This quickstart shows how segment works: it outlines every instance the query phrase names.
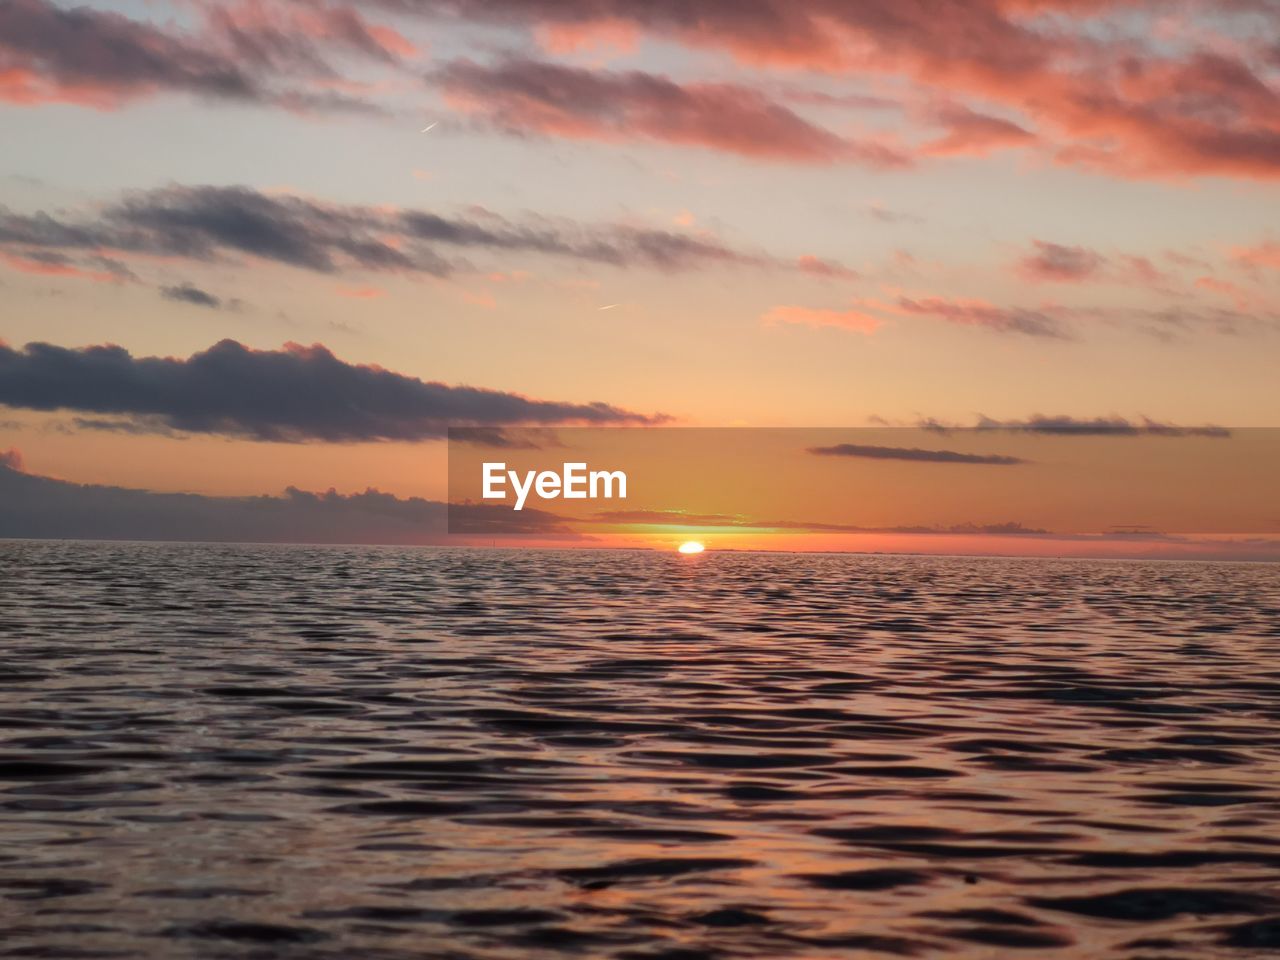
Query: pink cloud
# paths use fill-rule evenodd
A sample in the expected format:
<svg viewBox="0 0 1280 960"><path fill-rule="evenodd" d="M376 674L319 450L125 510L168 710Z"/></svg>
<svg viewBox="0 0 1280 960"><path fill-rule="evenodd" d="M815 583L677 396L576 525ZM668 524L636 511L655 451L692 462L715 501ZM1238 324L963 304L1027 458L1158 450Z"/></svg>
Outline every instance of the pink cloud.
<svg viewBox="0 0 1280 960"><path fill-rule="evenodd" d="M934 113L933 118L947 129L946 135L922 145L922 153L935 156L984 156L996 150L1029 145L1036 140L1035 135L1012 121L998 117L982 114L961 105L951 105Z"/></svg>
<svg viewBox="0 0 1280 960"><path fill-rule="evenodd" d="M827 327L841 329L866 335L870 335L882 326L885 321L859 310L837 310L784 305L774 307L761 318L763 323L770 324L798 325L819 328Z"/></svg>
<svg viewBox="0 0 1280 960"><path fill-rule="evenodd" d="M963 326L980 327L999 332L1055 339L1070 339L1063 322L1068 311L1050 306L1035 309L999 306L981 299L950 298L935 296L899 296L890 301L868 298L854 299L852 308L847 310L817 309L798 306L776 306L762 317L764 323L839 328L869 334L885 324L885 317L923 317Z"/></svg>
<svg viewBox="0 0 1280 960"><path fill-rule="evenodd" d="M1280 243L1272 241L1264 241L1252 246L1239 246L1232 249L1231 256L1235 263L1250 270L1267 269L1280 271Z"/></svg>
<svg viewBox="0 0 1280 960"><path fill-rule="evenodd" d="M815 276L830 279L856 279L860 274L836 262L811 255L803 255L797 259L796 264L800 271Z"/></svg>
<svg viewBox="0 0 1280 960"><path fill-rule="evenodd" d="M532 4L522 0L490 0L479 7L454 0L448 5L463 16L504 21L528 20L545 29L560 24L582 31L591 25L622 22L643 33L692 47L723 50L749 65L812 69L843 76L882 73L948 96L973 96L1030 119L1058 162L1118 176L1171 178L1210 175L1265 179L1280 178L1280 100L1264 43L1220 43L1232 31L1213 27L1257 12L1250 4L1198 5L1187 12L1193 28L1180 30L1181 44L1160 43L1137 34L1122 18L1150 24L1165 9L1149 0L1120 3L1097 0L976 0L946 3L902 2L898 0L760 0L747 6L732 0L699 0L689 8L606 0L563 0L555 4ZM1025 123L1011 115L1004 123L964 122L929 148L940 153L980 152L1025 141Z"/></svg>
<svg viewBox="0 0 1280 960"><path fill-rule="evenodd" d="M103 270L88 270L67 262L33 259L0 251L0 260L14 270L28 274L89 280L95 282L119 282L124 278L121 274Z"/></svg>
<svg viewBox="0 0 1280 960"><path fill-rule="evenodd" d="M1218 294L1232 300L1237 309L1244 310L1248 309L1252 300L1248 292L1237 285L1228 281L1224 281L1211 276L1201 276L1195 280L1195 287Z"/></svg>
<svg viewBox="0 0 1280 960"><path fill-rule="evenodd" d="M1120 271L1121 277L1127 281L1142 285L1153 286L1166 285L1169 281L1169 277L1152 263L1150 259L1144 256L1124 254L1119 257Z"/></svg>
<svg viewBox="0 0 1280 960"><path fill-rule="evenodd" d="M619 19L579 23L550 23L539 27L536 36L539 46L548 53L562 55L606 49L611 49L620 53L631 53L638 47L642 34L635 24Z"/></svg>
<svg viewBox="0 0 1280 960"><path fill-rule="evenodd" d="M703 147L755 159L817 164L856 163L879 168L908 167L909 156L876 140L849 140L807 120L755 88L723 83L680 84L660 75L638 72L591 71L541 61L509 60L492 67L461 59L448 65L437 76L448 100L457 108L471 112L497 128L514 133L553 135L563 138L615 142L644 139L678 145Z"/></svg>

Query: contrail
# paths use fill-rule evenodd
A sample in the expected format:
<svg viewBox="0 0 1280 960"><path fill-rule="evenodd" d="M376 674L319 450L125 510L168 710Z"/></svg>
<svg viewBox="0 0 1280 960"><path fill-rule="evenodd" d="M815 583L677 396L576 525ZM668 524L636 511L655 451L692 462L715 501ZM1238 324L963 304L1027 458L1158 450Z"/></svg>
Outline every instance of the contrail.
<svg viewBox="0 0 1280 960"><path fill-rule="evenodd" d="M439 121L434 121L420 131L422 133L428 132L432 129L437 125Z"/></svg>

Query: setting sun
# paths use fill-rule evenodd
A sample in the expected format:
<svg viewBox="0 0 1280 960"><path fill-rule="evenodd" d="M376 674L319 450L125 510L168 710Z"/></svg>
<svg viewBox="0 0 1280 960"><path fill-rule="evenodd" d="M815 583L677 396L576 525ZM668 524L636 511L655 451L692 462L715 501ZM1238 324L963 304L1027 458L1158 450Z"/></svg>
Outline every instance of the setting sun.
<svg viewBox="0 0 1280 960"><path fill-rule="evenodd" d="M681 544L678 548L678 552L685 554L697 554L702 552L706 549L702 543L695 541L688 541Z"/></svg>

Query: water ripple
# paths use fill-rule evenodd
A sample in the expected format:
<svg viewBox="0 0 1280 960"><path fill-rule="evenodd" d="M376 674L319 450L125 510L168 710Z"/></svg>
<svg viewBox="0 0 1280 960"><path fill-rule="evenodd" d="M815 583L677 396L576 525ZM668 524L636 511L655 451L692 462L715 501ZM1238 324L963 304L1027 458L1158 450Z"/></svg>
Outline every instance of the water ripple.
<svg viewBox="0 0 1280 960"><path fill-rule="evenodd" d="M613 957L621 960L1039 954L1067 957L1252 956L1280 950L1280 571L1275 566L715 554L689 558L634 552L532 552L9 542L0 545L0 957L477 958Z"/></svg>

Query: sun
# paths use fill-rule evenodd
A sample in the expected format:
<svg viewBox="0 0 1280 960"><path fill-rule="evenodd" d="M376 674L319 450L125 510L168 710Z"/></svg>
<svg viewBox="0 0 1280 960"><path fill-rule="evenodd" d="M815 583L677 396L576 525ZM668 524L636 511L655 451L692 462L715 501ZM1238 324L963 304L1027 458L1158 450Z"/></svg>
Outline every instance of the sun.
<svg viewBox="0 0 1280 960"><path fill-rule="evenodd" d="M678 551L682 554L695 554L702 553L705 549L704 545L700 542L696 541L686 541L678 546Z"/></svg>

